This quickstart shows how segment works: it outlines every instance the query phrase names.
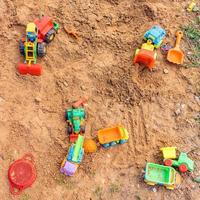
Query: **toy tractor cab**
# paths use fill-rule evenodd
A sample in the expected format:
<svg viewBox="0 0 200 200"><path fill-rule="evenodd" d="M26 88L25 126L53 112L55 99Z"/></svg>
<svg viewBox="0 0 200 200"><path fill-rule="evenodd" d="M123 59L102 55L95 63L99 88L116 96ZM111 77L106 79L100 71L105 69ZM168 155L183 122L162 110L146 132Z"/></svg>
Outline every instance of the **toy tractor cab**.
<svg viewBox="0 0 200 200"><path fill-rule="evenodd" d="M68 126L67 127L67 132L70 136L70 142L72 142L76 141L77 138L79 133L85 133L85 112L84 108L79 108L75 109L71 108L67 110L66 111L65 118L66 118Z"/></svg>
<svg viewBox="0 0 200 200"><path fill-rule="evenodd" d="M44 16L40 19L35 19L35 21L34 22L38 29L38 41L40 42L45 41L43 42L49 43L53 40L59 28L59 27L58 23L52 21L50 17L46 16Z"/></svg>
<svg viewBox="0 0 200 200"><path fill-rule="evenodd" d="M147 42L147 40L151 40L153 44L156 49L159 48L166 34L166 31L159 26L155 25L157 26L154 26L144 34L144 38Z"/></svg>

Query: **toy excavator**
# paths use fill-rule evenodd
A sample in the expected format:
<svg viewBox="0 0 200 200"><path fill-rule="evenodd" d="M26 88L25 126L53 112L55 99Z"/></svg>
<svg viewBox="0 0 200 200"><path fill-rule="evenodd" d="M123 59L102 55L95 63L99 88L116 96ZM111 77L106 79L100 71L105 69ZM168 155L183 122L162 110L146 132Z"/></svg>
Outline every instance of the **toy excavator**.
<svg viewBox="0 0 200 200"><path fill-rule="evenodd" d="M142 45L141 49L137 49L133 61L134 65L136 63L140 63L146 65L151 71L153 67L154 68L157 55L157 53L153 50L159 48L166 34L165 30L163 29L159 26L154 26L144 34L144 38L147 42Z"/></svg>
<svg viewBox="0 0 200 200"><path fill-rule="evenodd" d="M154 67L157 55L156 51L155 53L154 50L154 46L151 41L152 40L147 40L147 43L144 43L141 48L142 49L137 49L135 55L133 62L134 64L137 63L141 63L148 67L151 71L153 67Z"/></svg>
<svg viewBox="0 0 200 200"><path fill-rule="evenodd" d="M43 16L43 17L39 19L35 19L34 23L28 23L26 29L26 38L20 40L19 45L20 52L24 57L25 58L24 63L19 63L18 65L18 69L19 73L24 75L27 74L33 75L40 76L42 72L42 68L41 65L37 64L37 57L43 57L46 53L46 43L50 43L54 38L59 28L59 26L56 22L52 22L52 20L47 16Z"/></svg>

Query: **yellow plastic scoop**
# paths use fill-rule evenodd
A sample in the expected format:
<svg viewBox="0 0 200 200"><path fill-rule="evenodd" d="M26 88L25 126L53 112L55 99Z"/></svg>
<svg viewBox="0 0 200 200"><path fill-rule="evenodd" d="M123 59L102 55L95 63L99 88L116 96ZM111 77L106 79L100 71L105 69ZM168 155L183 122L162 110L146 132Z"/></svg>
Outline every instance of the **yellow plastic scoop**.
<svg viewBox="0 0 200 200"><path fill-rule="evenodd" d="M181 39L183 36L183 32L181 31L177 31L176 35L177 39L176 37L176 42L175 47L169 50L167 56L167 60L170 62L177 64L183 64L184 60L184 54L180 48L180 43Z"/></svg>

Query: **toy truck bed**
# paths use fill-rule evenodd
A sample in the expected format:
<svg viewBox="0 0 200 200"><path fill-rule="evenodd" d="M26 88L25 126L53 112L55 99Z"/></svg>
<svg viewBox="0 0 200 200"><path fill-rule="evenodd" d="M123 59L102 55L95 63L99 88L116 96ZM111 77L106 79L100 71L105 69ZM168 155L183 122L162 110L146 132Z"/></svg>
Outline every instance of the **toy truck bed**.
<svg viewBox="0 0 200 200"><path fill-rule="evenodd" d="M128 133L126 129L120 126L117 126L115 127L103 129L98 131L98 139L100 143L101 144L105 147L112 146L118 143L122 144L125 143L128 139Z"/></svg>
<svg viewBox="0 0 200 200"><path fill-rule="evenodd" d="M174 183L175 178L175 174L171 167L167 167L167 169L165 166L152 163L147 163L146 170L146 172L145 179L149 181L147 182L153 182L159 184L165 184L170 185Z"/></svg>

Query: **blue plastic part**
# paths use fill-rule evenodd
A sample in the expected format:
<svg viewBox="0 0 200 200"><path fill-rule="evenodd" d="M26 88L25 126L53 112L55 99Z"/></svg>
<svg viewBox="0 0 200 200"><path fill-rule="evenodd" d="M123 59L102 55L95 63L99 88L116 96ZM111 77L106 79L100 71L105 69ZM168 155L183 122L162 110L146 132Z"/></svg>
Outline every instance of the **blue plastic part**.
<svg viewBox="0 0 200 200"><path fill-rule="evenodd" d="M79 164L82 160L84 155L84 151L83 148L82 148L79 154L78 158L78 162Z"/></svg>
<svg viewBox="0 0 200 200"><path fill-rule="evenodd" d="M74 143L70 148L69 150L67 159L68 161L72 161L73 154L74 148Z"/></svg>
<svg viewBox="0 0 200 200"><path fill-rule="evenodd" d="M111 147L110 146L110 144L108 143L104 144L101 145L105 148Z"/></svg>
<svg viewBox="0 0 200 200"><path fill-rule="evenodd" d="M127 142L129 140L120 140L120 144L123 144Z"/></svg>
<svg viewBox="0 0 200 200"><path fill-rule="evenodd" d="M156 48L158 48L161 44L163 40L166 35L166 31L162 28L161 27L156 25L157 26L154 26L144 34L144 39L147 40L151 40L155 47Z"/></svg>
<svg viewBox="0 0 200 200"><path fill-rule="evenodd" d="M114 146L118 143L115 142L112 142L111 141L110 146Z"/></svg>

